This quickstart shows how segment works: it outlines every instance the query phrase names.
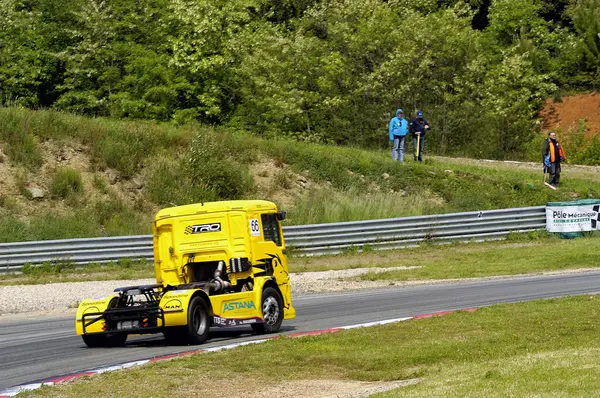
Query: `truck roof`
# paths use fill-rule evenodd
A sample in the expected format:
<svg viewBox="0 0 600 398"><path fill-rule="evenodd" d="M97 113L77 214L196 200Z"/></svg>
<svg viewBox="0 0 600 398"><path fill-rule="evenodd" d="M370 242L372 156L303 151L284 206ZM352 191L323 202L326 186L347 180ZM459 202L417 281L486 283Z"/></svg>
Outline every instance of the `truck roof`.
<svg viewBox="0 0 600 398"><path fill-rule="evenodd" d="M156 220L168 217L172 217L189 215L201 213L206 213L227 211L236 210L248 211L263 210L268 210L277 211L276 205L272 202L264 200L231 200L227 201L207 202L178 206L162 209L157 213L155 218Z"/></svg>

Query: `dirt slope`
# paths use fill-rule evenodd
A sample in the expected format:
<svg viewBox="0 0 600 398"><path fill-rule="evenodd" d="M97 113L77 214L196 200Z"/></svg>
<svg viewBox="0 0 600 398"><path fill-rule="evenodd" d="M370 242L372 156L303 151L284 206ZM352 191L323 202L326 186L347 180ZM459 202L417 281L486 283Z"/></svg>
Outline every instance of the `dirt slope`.
<svg viewBox="0 0 600 398"><path fill-rule="evenodd" d="M544 106L539 115L542 119L542 130L560 129L560 134L565 135L572 131L576 131L580 119L586 122L586 138L590 138L595 135L600 133L600 93L590 93L564 97L558 101L547 99Z"/></svg>

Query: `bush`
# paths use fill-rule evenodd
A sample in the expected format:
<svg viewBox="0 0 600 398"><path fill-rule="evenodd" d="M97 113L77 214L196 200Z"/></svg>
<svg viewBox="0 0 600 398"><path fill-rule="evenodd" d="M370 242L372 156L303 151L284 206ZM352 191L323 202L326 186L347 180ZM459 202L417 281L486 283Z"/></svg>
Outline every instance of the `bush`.
<svg viewBox="0 0 600 398"><path fill-rule="evenodd" d="M51 184L50 190L53 196L62 199L66 199L75 194L81 194L83 191L83 185L81 176L79 172L71 168L66 167L58 170L54 175Z"/></svg>
<svg viewBox="0 0 600 398"><path fill-rule="evenodd" d="M100 232L98 226L90 215L86 213L62 214L58 214L55 212L47 212L31 218L27 231L29 236L28 240L68 239L75 237L92 237L99 236Z"/></svg>
<svg viewBox="0 0 600 398"><path fill-rule="evenodd" d="M199 169L195 170L193 174L194 178L193 182L195 186L205 187L203 200L207 201L216 200L228 200L241 199L250 195L254 192L254 182L249 172L248 168L228 159L223 159L219 161L209 162Z"/></svg>
<svg viewBox="0 0 600 398"><path fill-rule="evenodd" d="M227 200L240 199L254 192L254 182L247 166L231 159L222 137L209 132L201 132L194 137L188 151L185 173L191 181L191 185L201 193L201 197L197 201Z"/></svg>
<svg viewBox="0 0 600 398"><path fill-rule="evenodd" d="M94 147L94 153L97 158L104 165L117 170L125 177L131 177L138 170L143 159L155 153L157 148L157 139L153 132L148 131L143 124L139 126L132 124L128 124L111 131L98 140Z"/></svg>
<svg viewBox="0 0 600 398"><path fill-rule="evenodd" d="M279 170L275 173L274 178L274 183L275 187L278 187L284 189L290 189L292 188L294 184L293 175L287 170Z"/></svg>
<svg viewBox="0 0 600 398"><path fill-rule="evenodd" d="M205 197L205 192L203 186L194 186L188 172L186 174L186 168L180 161L166 157L159 156L146 168L147 176L147 188L145 192L149 200L154 203L161 205L180 205L194 203Z"/></svg>
<svg viewBox="0 0 600 398"><path fill-rule="evenodd" d="M12 211L8 211L2 210L0 213L0 242L15 242L24 241L28 239L28 227L26 223L18 218Z"/></svg>

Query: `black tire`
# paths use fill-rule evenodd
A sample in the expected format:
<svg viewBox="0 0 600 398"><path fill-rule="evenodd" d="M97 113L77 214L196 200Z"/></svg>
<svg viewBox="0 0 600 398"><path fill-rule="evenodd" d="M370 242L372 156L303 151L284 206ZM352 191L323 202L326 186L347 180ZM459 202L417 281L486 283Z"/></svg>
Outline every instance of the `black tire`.
<svg viewBox="0 0 600 398"><path fill-rule="evenodd" d="M187 342L191 345L201 344L207 340L210 326L210 317L207 302L201 297L197 296L192 299L188 308L188 322L185 328L187 336Z"/></svg>
<svg viewBox="0 0 600 398"><path fill-rule="evenodd" d="M82 339L87 346L91 348L102 347L114 347L123 346L127 338L127 334L123 333L115 333L111 334L94 334L82 335Z"/></svg>
<svg viewBox="0 0 600 398"><path fill-rule="evenodd" d="M268 287L263 290L261 305L262 314L265 322L251 325L253 330L258 334L262 334L275 333L279 330L283 320L283 301L280 294L275 288Z"/></svg>
<svg viewBox="0 0 600 398"><path fill-rule="evenodd" d="M164 328L163 333L167 344L176 346L181 345L186 345L189 343L187 342L186 327L184 326L173 326Z"/></svg>
<svg viewBox="0 0 600 398"><path fill-rule="evenodd" d="M111 333L109 334L96 334L82 335L82 339L87 346L91 348L102 347L114 347L123 346L127 339L127 333ZM118 298L113 298L107 307L109 309L117 307L118 302Z"/></svg>

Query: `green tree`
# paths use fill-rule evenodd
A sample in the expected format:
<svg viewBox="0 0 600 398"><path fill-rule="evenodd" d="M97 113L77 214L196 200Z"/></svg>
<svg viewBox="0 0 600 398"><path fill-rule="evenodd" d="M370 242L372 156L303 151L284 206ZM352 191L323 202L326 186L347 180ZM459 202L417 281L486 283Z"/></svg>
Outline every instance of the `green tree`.
<svg viewBox="0 0 600 398"><path fill-rule="evenodd" d="M235 70L240 87L241 103L235 114L233 122L246 128L257 131L285 132L304 140L330 140L335 142L366 145L373 144L371 126L379 124L381 117L380 94L365 87L368 77L397 47L393 28L399 24L399 18L387 5L375 0L364 1L348 0L342 3L330 1L324 2L306 12L294 33L271 26L265 25L253 32L248 31L248 35L259 39L245 51L243 60Z"/></svg>
<svg viewBox="0 0 600 398"><path fill-rule="evenodd" d="M179 90L186 85L186 81L176 76L176 70L170 67L169 48L167 42L170 26L163 20L167 5L166 0L103 0L92 0L83 3L72 11L78 25L72 32L72 43L59 54L66 66L64 83L59 87L62 92L56 103L57 108L90 114L165 120L169 120L180 105Z"/></svg>
<svg viewBox="0 0 600 398"><path fill-rule="evenodd" d="M42 20L42 12L32 7L26 2L18 0L0 0L0 105L15 104L30 107L36 107L41 103L38 93L40 89L51 77L56 67L53 56L49 53L46 41L39 27Z"/></svg>
<svg viewBox="0 0 600 398"><path fill-rule="evenodd" d="M548 23L539 16L541 5L532 0L493 0L489 12L489 25L485 31L502 47L510 46L521 38L535 38L547 30Z"/></svg>
<svg viewBox="0 0 600 398"><path fill-rule="evenodd" d="M580 41L578 47L580 53L580 57L579 69L586 74L580 77L596 85L600 82L600 0L579 0L570 11L573 21L573 25Z"/></svg>
<svg viewBox="0 0 600 398"><path fill-rule="evenodd" d="M251 22L250 10L242 0L173 0L169 6L169 22L177 32L169 39L173 54L169 63L190 82L192 90L188 92L186 106L199 120L212 123L222 122L231 111L236 101L236 92L232 84L232 68L240 62L242 49L247 45L241 42L239 34L245 26Z"/></svg>
<svg viewBox="0 0 600 398"><path fill-rule="evenodd" d="M534 137L536 114L543 102L556 88L547 75L538 74L526 56L509 52L502 62L489 70L482 86L483 91L482 104L485 108L487 119L490 123L487 127L496 131L496 142L490 141L480 143L495 148L495 157L506 158L523 155L527 143Z"/></svg>

